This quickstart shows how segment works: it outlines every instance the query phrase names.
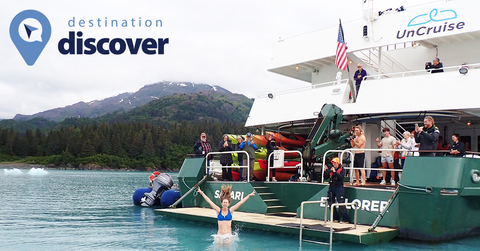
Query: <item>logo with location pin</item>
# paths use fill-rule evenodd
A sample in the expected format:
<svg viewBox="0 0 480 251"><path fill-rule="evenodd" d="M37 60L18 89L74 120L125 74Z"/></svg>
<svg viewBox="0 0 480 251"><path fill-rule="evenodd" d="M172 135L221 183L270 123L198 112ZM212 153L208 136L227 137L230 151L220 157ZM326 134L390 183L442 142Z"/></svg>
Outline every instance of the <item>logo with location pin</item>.
<svg viewBox="0 0 480 251"><path fill-rule="evenodd" d="M38 11L34 10L26 10L17 14L13 19L10 25L10 37L23 58L27 64L27 65L32 66L40 55L50 38L51 34L51 26L49 21L45 15Z"/></svg>

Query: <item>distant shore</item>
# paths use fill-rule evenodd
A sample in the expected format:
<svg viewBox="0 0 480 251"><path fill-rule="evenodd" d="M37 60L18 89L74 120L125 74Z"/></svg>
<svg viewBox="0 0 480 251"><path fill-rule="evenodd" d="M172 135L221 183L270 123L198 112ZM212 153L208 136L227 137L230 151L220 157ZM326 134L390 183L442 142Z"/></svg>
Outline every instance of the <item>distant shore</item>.
<svg viewBox="0 0 480 251"><path fill-rule="evenodd" d="M81 165L79 167L75 167L70 165L64 166L60 166L48 165L48 166L36 164L32 164L12 162L0 162L0 169L11 169L15 168L20 169L30 169L34 167L39 168L62 170L90 170L113 171L152 171L177 172L180 170L178 169L164 169L158 170L154 168L149 167L137 168L118 168L104 167L97 165L93 164Z"/></svg>

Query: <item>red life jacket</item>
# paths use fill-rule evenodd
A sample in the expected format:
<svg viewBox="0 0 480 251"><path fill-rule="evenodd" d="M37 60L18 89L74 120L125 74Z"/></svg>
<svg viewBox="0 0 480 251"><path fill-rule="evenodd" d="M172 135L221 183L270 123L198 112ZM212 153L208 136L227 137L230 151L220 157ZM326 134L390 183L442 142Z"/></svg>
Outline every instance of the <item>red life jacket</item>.
<svg viewBox="0 0 480 251"><path fill-rule="evenodd" d="M342 170L343 166L341 165L339 165L339 168L335 171L339 174L340 174ZM333 174L333 172L330 172L330 176L334 175Z"/></svg>

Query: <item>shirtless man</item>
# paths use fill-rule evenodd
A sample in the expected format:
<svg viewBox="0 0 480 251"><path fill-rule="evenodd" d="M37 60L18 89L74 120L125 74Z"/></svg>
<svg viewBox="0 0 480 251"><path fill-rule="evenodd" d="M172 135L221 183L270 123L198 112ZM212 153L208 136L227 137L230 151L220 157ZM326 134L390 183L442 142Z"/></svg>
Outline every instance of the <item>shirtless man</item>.
<svg viewBox="0 0 480 251"><path fill-rule="evenodd" d="M356 125L358 126L355 126L355 138L351 140L351 146L356 148L359 149L365 149L366 139L362 128L360 125ZM364 167L365 154L365 150L357 150L356 152L355 150L354 163L354 167ZM365 186L366 184L366 180L365 171L364 169L360 169L360 171L362 179L362 183L360 184L360 182L359 169L355 169L355 173L356 181L354 184L356 186L360 186L358 185Z"/></svg>

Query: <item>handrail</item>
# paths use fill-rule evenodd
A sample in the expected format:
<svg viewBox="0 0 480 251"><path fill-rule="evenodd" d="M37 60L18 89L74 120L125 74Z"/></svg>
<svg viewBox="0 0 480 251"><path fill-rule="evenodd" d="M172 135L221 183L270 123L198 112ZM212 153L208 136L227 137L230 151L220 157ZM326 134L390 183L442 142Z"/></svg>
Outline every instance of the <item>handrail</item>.
<svg viewBox="0 0 480 251"><path fill-rule="evenodd" d="M354 218L354 225L353 229L356 229L357 225L357 212L358 208L356 203L355 202L345 203L332 203L329 207L328 202L329 201L323 200L319 200L321 201L304 201L301 203L300 220L300 225L299 242L300 248L302 247L303 225L303 219L304 205L307 204L315 204L320 203L325 205L325 221L326 223L327 209L332 207L347 206L351 206L353 207L355 211ZM330 210L330 238L329 243L306 240L304 241L325 245L329 245L330 249L328 250L332 250L333 236L333 216L334 210Z"/></svg>
<svg viewBox="0 0 480 251"><path fill-rule="evenodd" d="M179 198L176 202L169 206L171 208L176 208L177 205L188 195L198 186L204 182L208 176L209 175L205 175L202 180L201 180L191 188L190 187L189 191Z"/></svg>
<svg viewBox="0 0 480 251"><path fill-rule="evenodd" d="M277 92L272 93L274 96L298 92L301 91L305 91L319 87L324 86L329 86L334 85L339 82L337 80L333 81L325 82L323 83L313 84L309 86L299 88L284 90ZM432 74L424 69L420 70L408 71L386 73L374 75L368 75L368 78L377 79L382 79L385 75L386 77L398 75L401 77L411 74L411 75L415 75L419 73L422 74ZM480 68L480 63L475 63L473 64L460 65L445 67L441 68L448 71L458 70L460 67L465 66L469 67L469 70ZM348 78L341 80L341 84L348 84ZM268 94L262 94L257 96L260 98L266 98Z"/></svg>
<svg viewBox="0 0 480 251"><path fill-rule="evenodd" d="M295 152L299 153L301 162L301 166L300 181L303 181L303 160L302 153L300 151L296 150L287 150L289 151L284 151L284 153ZM270 178L269 173L270 175L270 168L283 168L281 167L270 167L270 156L275 152L272 152L267 158L267 172L266 181L269 182Z"/></svg>
<svg viewBox="0 0 480 251"><path fill-rule="evenodd" d="M350 152L351 156L353 156L352 151L351 153L349 149L353 149L351 148L343 150L329 150L324 153L323 160L322 170L321 177L322 175L321 183L324 183L324 174L323 176L325 166L325 162L327 154L333 152L343 153L344 152L347 150ZM343 163L343 159L340 159L341 164ZM351 165L353 165L353 161L352 160ZM343 155L342 156L343 158Z"/></svg>
<svg viewBox="0 0 480 251"><path fill-rule="evenodd" d="M206 154L205 159L206 157L206 163L205 172L208 176L207 170L208 166L208 156L211 155L217 155L230 153L245 153L247 157L247 160L249 160L249 156L248 152L244 151L225 151L223 152L210 152ZM247 171L247 182L250 182L250 168L247 167L249 167L248 165L246 166L222 166L222 168L244 168L246 167Z"/></svg>

